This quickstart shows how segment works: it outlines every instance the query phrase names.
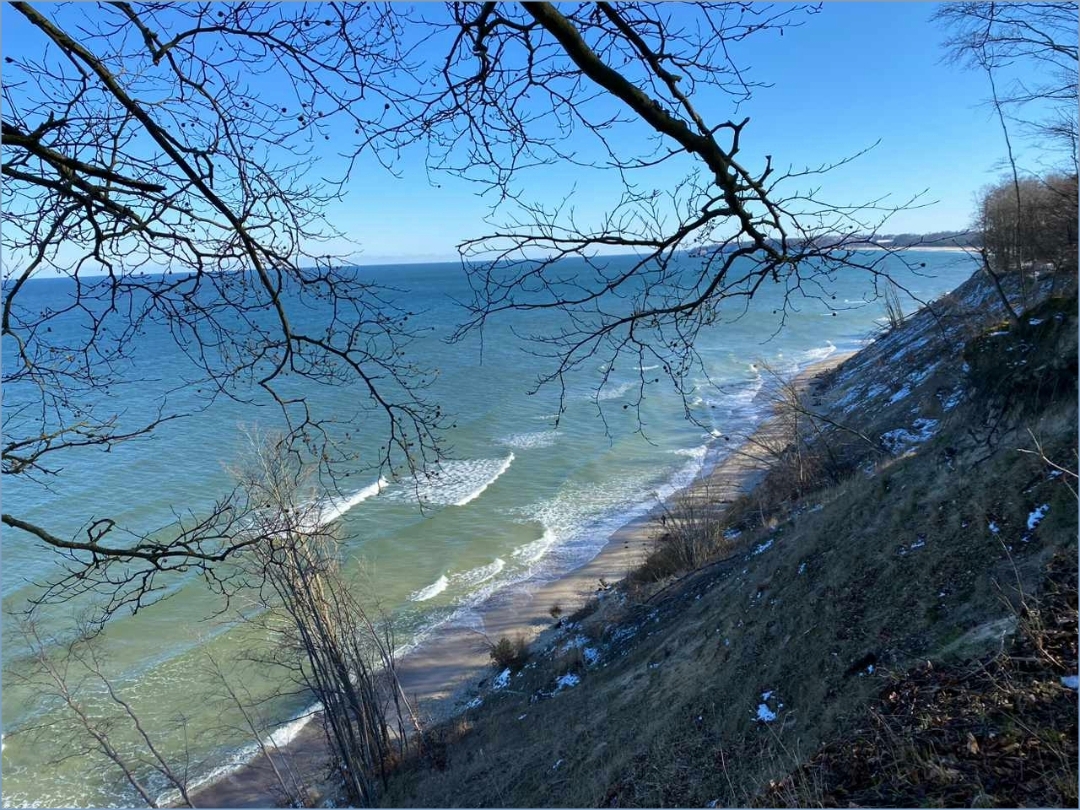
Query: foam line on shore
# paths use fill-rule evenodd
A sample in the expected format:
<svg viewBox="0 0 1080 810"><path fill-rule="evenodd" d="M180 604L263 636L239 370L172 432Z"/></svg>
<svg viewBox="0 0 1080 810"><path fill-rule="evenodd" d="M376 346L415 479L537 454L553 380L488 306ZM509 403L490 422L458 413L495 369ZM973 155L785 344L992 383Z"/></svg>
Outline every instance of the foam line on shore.
<svg viewBox="0 0 1080 810"><path fill-rule="evenodd" d="M418 630L413 638L398 649L399 661L431 638L437 629L462 622L476 614L477 607L496 592L511 586L537 581L539 563L551 558L553 550L574 546L569 555L558 555L567 570L556 572L559 577L567 576L599 555L620 530L644 518L659 505L709 475L722 458L717 451L728 448L715 440L695 447L671 451L688 459L657 486L650 488L639 486L605 510L573 526L552 527L538 516L532 516L544 527L540 538L516 547L509 556L511 563L497 557L492 563L457 574L443 574L434 582L409 596L412 602L428 601L456 583L472 586L488 583L485 587L463 595L454 602L456 610ZM221 778L244 765L258 753L258 747L253 744L231 756L229 761L198 781L198 786ZM272 733L278 745L292 741L312 716L303 716L283 725ZM514 458L512 452L481 485L460 499L460 503L473 500L508 469ZM759 374L742 390L731 393L747 404L754 400L763 382ZM809 356L798 365L800 374L834 353L837 348L831 344L817 352L828 352L824 357ZM756 428L768 415L763 413L745 425L749 432ZM465 463L471 471L493 459ZM496 578L505 571L510 576Z"/></svg>

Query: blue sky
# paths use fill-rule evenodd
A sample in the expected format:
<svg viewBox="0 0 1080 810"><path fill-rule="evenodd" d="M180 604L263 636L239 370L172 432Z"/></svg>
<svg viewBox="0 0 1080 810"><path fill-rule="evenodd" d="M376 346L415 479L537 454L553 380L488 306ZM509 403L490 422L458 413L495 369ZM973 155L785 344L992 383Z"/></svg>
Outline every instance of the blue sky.
<svg viewBox="0 0 1080 810"><path fill-rule="evenodd" d="M743 140L747 155L773 154L776 163L798 167L840 159L880 142L869 154L821 179L822 192L831 199L845 202L875 198L888 193L897 203L925 190L930 207L901 213L888 225L891 232L922 232L969 227L977 191L1000 176L1005 149L1000 128L989 107L982 103L990 92L984 74L942 63L942 30L930 20L936 5L927 3L825 3L821 12L780 36L749 37L735 58L751 67L751 77L774 85L760 90L739 111L751 118ZM373 167L365 171L336 221L363 244L362 262L452 259L457 240L484 232L485 205L472 185L440 175L438 189L430 186L417 153L402 165L403 178L397 180ZM573 191L578 211L601 210L617 189L613 178L585 178L579 168L554 166L529 179L528 191L532 199L554 201ZM1034 155L1020 155L1034 167Z"/></svg>
<svg viewBox="0 0 1080 810"><path fill-rule="evenodd" d="M920 232L965 228L970 224L977 190L1001 176L1005 146L998 123L983 101L990 91L984 74L942 62L942 30L930 20L936 5L916 2L835 3L783 33L756 35L734 46L735 61L750 68L751 79L772 83L735 111L726 99L703 99L699 106L711 120L750 116L743 138L743 159L754 167L769 153L779 168L807 166L842 159L881 141L869 154L820 178L821 195L836 202L864 201L885 195L897 204L925 190L929 207L900 213L885 229L890 232ZM331 208L330 221L360 246L360 263L454 260L459 241L485 234L488 202L478 196L479 187L445 175L428 176L420 147L404 152L397 179L370 159L361 159L345 200ZM587 172L576 166L556 165L528 175L524 184L529 200L551 204L569 195L583 220L599 219L620 189L612 173ZM33 47L21 20L8 9L4 14L6 52ZM662 188L679 180L686 163L651 173L650 182ZM1035 154L1021 152L1021 163L1035 168ZM328 170L336 162L332 150L324 152ZM348 139L352 131L334 135L331 144ZM622 136L633 138L648 132L643 128Z"/></svg>

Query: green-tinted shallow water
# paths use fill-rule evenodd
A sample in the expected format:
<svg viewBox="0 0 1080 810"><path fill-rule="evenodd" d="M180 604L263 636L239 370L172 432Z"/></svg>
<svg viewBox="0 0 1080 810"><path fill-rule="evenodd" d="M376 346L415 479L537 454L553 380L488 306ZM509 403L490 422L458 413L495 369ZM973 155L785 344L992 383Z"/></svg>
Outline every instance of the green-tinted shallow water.
<svg viewBox="0 0 1080 810"><path fill-rule="evenodd" d="M452 439L454 459L445 464L438 485L419 484L428 506L421 512L408 481L377 486L377 472L358 478L338 521L346 572L376 595L399 625L398 639L407 647L448 623L476 622L473 606L493 592L556 576L592 558L613 530L686 483L725 448L708 432L686 420L676 395L661 384L647 388L641 414L648 441L638 431L632 408L623 410L639 369L617 369L600 395L603 421L592 399L602 375L601 359L569 381L567 411L553 430L557 391L526 395L543 366L501 321L487 332L482 366L474 343L448 345L443 341L462 314L449 300L467 289L457 265L413 265L362 269L408 291L409 306L422 311L431 333L412 348L424 364L441 370L432 394L457 423ZM112 621L102 642L108 670L172 759L188 759L196 781L241 762L251 749L235 712L207 696L213 689L205 665L205 651L228 663L241 648L259 644L250 629L207 618L219 605L196 578L172 583L173 596L154 608ZM225 468L244 447L240 424L269 423L273 414L221 402L195 417L164 426L153 441L125 445L110 455L87 454L69 461L52 494L18 482L5 484L5 511L48 525L56 534L73 533L90 517L112 516L137 525L165 525L171 506L203 510L230 481ZM769 290L743 315L703 333L699 348L713 385L701 384L691 399L702 420L719 433L743 432L763 416L767 404L757 397L763 379L753 364L761 359L789 372L839 351L855 349L879 327L884 307L872 302L866 279L841 277L829 291L847 308L834 318L820 302L806 300L778 334ZM66 715L8 675L3 686L3 799L5 806L96 806L134 803L137 798L99 756L62 758L72 741L64 733L30 734L26 729ZM3 533L3 607L8 614L23 607L56 563L51 554L14 531ZM962 253L924 252L922 276L897 269L906 287L925 300L957 286L974 268ZM139 351L166 382L181 375L184 361L164 336L149 334ZM278 742L287 739L299 725L287 723L309 704L300 694L262 706ZM308 395L323 412L349 413L356 391L323 388ZM276 678L266 667L246 666L234 675L255 697L273 690ZM24 304L52 305L66 293L63 281L41 281L26 287ZM18 673L26 646L5 620L4 665ZM159 391L147 386L121 392L132 410L151 406ZM45 611L46 631L73 626L70 605ZM557 315L546 315L530 324L540 330L558 326ZM147 778L163 791L161 779Z"/></svg>

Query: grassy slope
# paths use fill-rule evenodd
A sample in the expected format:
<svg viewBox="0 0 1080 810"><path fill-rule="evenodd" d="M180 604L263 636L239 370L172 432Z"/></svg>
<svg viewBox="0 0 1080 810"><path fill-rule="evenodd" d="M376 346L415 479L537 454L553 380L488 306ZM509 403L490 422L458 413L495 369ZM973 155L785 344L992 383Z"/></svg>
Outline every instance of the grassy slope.
<svg viewBox="0 0 1080 810"><path fill-rule="evenodd" d="M566 623L566 633L501 690L484 693L482 705L430 733L424 756L403 765L390 784L385 804L416 806L682 806L835 802L948 804L997 803L977 768L948 768L930 794L904 793L901 760L934 765L936 746L889 746L883 741L914 738L943 717L992 702L999 715L982 715L982 729L1037 724L1030 734L1058 741L1039 772L1054 771L1027 792L1000 793L1054 804L1076 802L1076 694L1059 684L1058 676L1077 673L1075 623L1057 635L1050 659L1031 652L1030 620L1056 554L1075 563L1077 534L1075 479L1020 451L1038 437L1048 458L1074 471L1076 467L1076 297L1053 298L1033 309L1015 330L1001 325L992 293L977 277L955 293L915 316L815 384L806 404L835 423L798 456L819 461L818 483L792 498L792 452L752 495L731 507L723 522L741 531L735 552L694 572L648 585L628 584ZM876 736L877 772L897 775L894 781L855 786L850 761L868 727L891 730ZM927 671L951 684L983 683L991 697L973 703L974 684L944 709L925 699ZM1075 622L1075 577L1052 579L1067 598L1050 613L1056 621ZM964 679L974 666L981 671L1024 671L1018 679ZM579 685L555 691L555 678L570 670L581 676ZM1033 510L1046 505L1045 517L1032 531L1027 528ZM1035 665L1004 665L1005 649ZM992 692L1003 682L1023 684L1020 692ZM968 726L956 737L969 751Z"/></svg>

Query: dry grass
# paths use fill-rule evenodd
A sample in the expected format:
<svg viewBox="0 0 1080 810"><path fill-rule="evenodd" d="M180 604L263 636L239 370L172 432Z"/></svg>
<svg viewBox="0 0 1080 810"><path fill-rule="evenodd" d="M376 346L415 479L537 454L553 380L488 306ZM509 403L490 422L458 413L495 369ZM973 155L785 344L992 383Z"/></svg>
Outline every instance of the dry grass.
<svg viewBox="0 0 1080 810"><path fill-rule="evenodd" d="M982 659L944 667L923 666L894 675L868 710L856 730L824 748L789 775L770 784L753 802L758 806L806 806L807 791L818 797L822 806L889 806L1062 807L1077 806L1077 726L1076 693L1059 682L1062 675L1075 674L1077 655L1077 585L1075 560L1058 556L1050 566L1042 599L1022 606L1018 633L1009 649Z"/></svg>
<svg viewBox="0 0 1080 810"><path fill-rule="evenodd" d="M529 660L530 652L529 645L523 635L517 635L512 639L503 637L489 646L488 652L494 666L499 669L508 669L512 672L516 672L522 669Z"/></svg>
<svg viewBox="0 0 1080 810"><path fill-rule="evenodd" d="M660 519L661 529L656 539L654 549L637 569L629 573L628 579L636 585L651 583L661 583L679 574L694 570L731 552L732 542L724 534L728 527L726 510L718 504L707 483L680 495L666 505Z"/></svg>
<svg viewBox="0 0 1080 810"><path fill-rule="evenodd" d="M805 806L863 803L936 804L1069 799L1062 776L1076 777L1075 730L1071 750L1061 738L1062 723L1076 725L1076 696L1056 682L1061 665L1076 671L1075 583L1044 572L1055 552L1076 558L1077 504L1067 480L1042 459L1070 459L1076 443L1077 398L1062 386L1021 424L1003 427L992 449L968 431L979 402L942 409L937 386L954 387L961 361L958 355L896 407L854 412L849 429L818 423L831 448L855 474L809 475L805 457L785 470L786 447L776 444L775 463L753 495L724 512L691 502L667 530L644 569L563 620L567 634L582 634L601 649L600 663L581 668L581 685L553 694L553 679L581 661L560 645L538 653L510 690L494 693L473 716L476 725L454 742L445 772L411 763L394 781L386 803L410 806L684 806L766 804ZM885 456L851 431L871 437L911 417L912 407L940 421L940 430L910 453ZM1001 624L1003 612L1016 614L1022 639L1043 638L1054 665L1033 645L998 660L1002 637L974 631ZM1017 742L1028 777L995 788L985 781L1018 756ZM767 691L777 719L759 723L755 711ZM1049 505L1035 532L1026 529L1034 505ZM829 393L810 389L802 405L814 409ZM1071 595L1073 614L1060 612L1053 593ZM1039 436L1039 456L1017 452L1033 435ZM971 759L969 731L989 770ZM931 363L942 359L940 345L927 345ZM801 475L806 486L794 495L790 483ZM738 539L722 534L732 524L743 530ZM892 375L887 363L874 373ZM1059 651L1067 635L1073 647Z"/></svg>

